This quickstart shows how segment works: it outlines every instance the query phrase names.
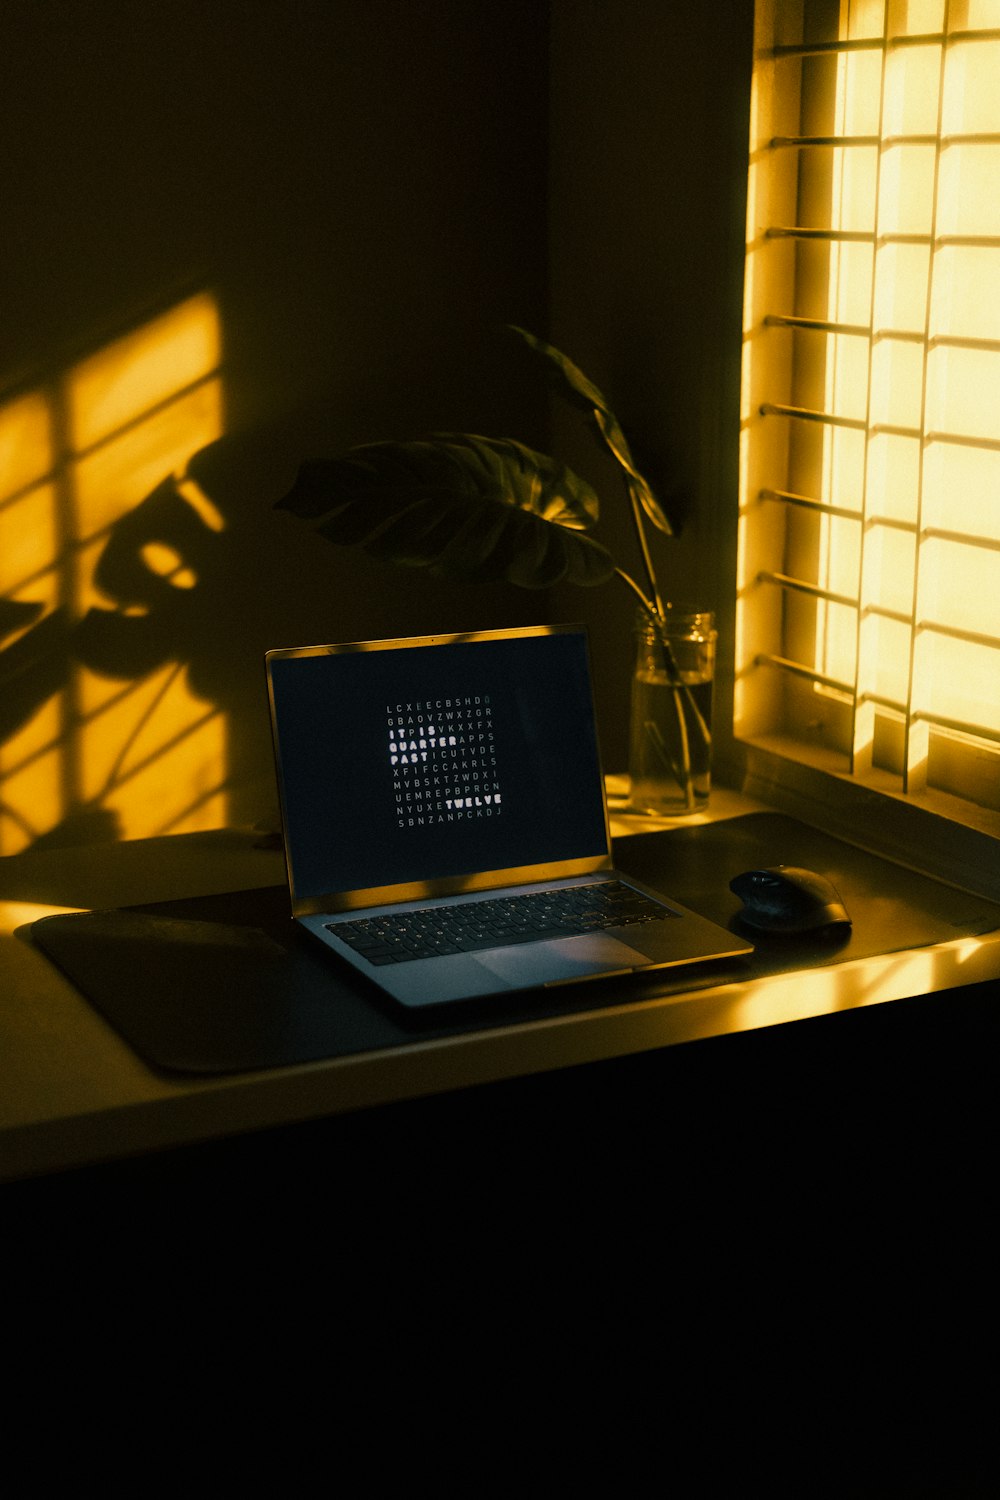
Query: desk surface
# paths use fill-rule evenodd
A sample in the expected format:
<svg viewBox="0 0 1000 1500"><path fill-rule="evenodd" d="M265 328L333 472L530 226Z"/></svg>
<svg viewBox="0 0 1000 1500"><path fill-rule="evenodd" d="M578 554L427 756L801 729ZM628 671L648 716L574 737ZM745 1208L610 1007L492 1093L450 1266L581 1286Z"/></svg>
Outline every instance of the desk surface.
<svg viewBox="0 0 1000 1500"><path fill-rule="evenodd" d="M1000 977L1000 931L839 963L660 994L624 983L600 1006L426 1039L416 1036L402 1045L282 1068L200 1078L160 1073L146 1065L30 941L29 923L61 909L133 904L275 885L283 876L280 854L260 847L253 834L221 833L0 861L0 1180L10 1180L490 1082L893 1000ZM722 791L713 795L712 821L758 809L746 799ZM616 835L650 827L615 819Z"/></svg>

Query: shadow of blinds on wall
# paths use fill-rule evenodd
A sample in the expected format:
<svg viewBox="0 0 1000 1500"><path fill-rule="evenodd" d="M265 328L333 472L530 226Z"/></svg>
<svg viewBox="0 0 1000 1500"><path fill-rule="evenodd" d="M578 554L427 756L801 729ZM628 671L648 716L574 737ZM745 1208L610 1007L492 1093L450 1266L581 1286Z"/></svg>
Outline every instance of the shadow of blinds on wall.
<svg viewBox="0 0 1000 1500"><path fill-rule="evenodd" d="M165 648L149 670L135 667L123 645L116 662L93 665L82 640L88 617L104 622L104 639L150 615L146 604L109 597L97 579L117 529L167 475L182 475L189 456L223 433L220 319L215 298L205 291L184 300L26 391L0 401L0 857L38 846L141 837L219 827L226 819L226 725L222 712L191 690L186 662ZM194 592L200 582L164 537L142 547L141 564L162 588ZM205 527L218 532L225 521L179 480L179 491Z"/></svg>
<svg viewBox="0 0 1000 1500"><path fill-rule="evenodd" d="M992 809L1000 808L1000 0L771 0L758 6L752 133L745 310L736 733L789 746L798 758L912 793L938 789Z"/></svg>

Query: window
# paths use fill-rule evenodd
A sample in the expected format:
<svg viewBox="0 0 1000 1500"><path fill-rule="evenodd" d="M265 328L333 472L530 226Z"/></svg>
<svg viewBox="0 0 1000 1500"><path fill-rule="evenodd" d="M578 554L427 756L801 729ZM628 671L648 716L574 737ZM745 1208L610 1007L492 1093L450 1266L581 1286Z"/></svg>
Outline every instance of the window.
<svg viewBox="0 0 1000 1500"><path fill-rule="evenodd" d="M996 833L1000 828L1000 394L1000 0L768 0L758 5L748 213L735 722L740 739Z"/></svg>
<svg viewBox="0 0 1000 1500"><path fill-rule="evenodd" d="M152 613L143 600L115 598L99 581L127 518L162 481L223 430L219 316L213 297L199 293L55 375L0 403L0 855L17 853L45 837L62 842L113 836L135 837L218 826L225 821L225 720L216 709L190 691L185 663L162 649L153 661L140 661L132 643ZM149 589L191 591L198 581L175 547L154 535L135 541ZM175 490L209 534L222 529L222 517L195 485L175 480Z"/></svg>

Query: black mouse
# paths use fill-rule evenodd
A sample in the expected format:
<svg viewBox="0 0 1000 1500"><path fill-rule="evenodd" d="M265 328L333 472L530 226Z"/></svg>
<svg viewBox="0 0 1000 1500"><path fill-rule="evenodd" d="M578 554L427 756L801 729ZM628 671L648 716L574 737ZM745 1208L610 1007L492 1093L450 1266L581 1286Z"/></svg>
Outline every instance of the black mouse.
<svg viewBox="0 0 1000 1500"><path fill-rule="evenodd" d="M836 889L827 878L807 869L779 864L773 867L749 870L735 877L729 887L745 904L738 918L749 929L763 934L798 935L826 929L843 935L851 926L851 919Z"/></svg>

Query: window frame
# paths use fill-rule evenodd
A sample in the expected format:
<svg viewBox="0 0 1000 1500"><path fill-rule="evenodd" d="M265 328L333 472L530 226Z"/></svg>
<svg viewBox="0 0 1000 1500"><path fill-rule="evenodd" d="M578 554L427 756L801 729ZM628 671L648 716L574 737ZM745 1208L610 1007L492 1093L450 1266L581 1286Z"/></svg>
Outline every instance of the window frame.
<svg viewBox="0 0 1000 1500"><path fill-rule="evenodd" d="M746 698L737 663L753 656L753 643L737 637L737 630L747 633L746 619L737 620L737 598L742 594L754 551L753 527L767 528L767 519L746 502L756 491L744 440L757 393L741 384L740 516L720 565L720 627L735 648L720 660L717 685L716 773L719 780L738 787L745 793L895 859L1000 900L1000 813L933 788L902 792L889 772L870 767L851 773L846 758L818 739L814 742L774 730L766 712L757 715ZM773 38L778 0L756 0L754 65ZM751 117L750 168L757 142L774 134L793 133L790 120L757 118L760 98L755 82ZM756 226L767 221L796 223L794 216L754 202L751 182L747 239L752 244ZM764 275L787 275L788 247L778 244ZM787 179L774 188L793 202L798 186L790 169ZM744 356L758 330L749 316L743 338ZM799 100L783 100L798 129ZM738 533L749 541L742 562L738 556ZM836 694L826 695L836 712Z"/></svg>

